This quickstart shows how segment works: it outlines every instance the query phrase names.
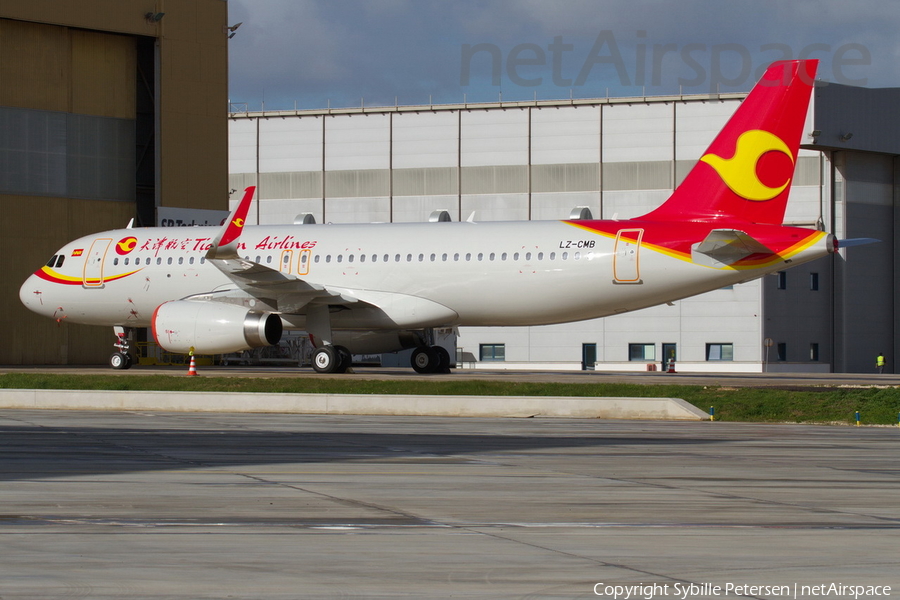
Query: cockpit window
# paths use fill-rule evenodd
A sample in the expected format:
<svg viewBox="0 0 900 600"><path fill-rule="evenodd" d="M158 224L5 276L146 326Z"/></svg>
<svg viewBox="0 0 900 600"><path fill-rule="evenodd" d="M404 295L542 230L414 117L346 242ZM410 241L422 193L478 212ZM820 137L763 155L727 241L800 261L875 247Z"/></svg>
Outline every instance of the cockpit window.
<svg viewBox="0 0 900 600"><path fill-rule="evenodd" d="M65 256L61 254L62 255L59 255L55 266L58 268L62 267L64 260Z"/></svg>
<svg viewBox="0 0 900 600"><path fill-rule="evenodd" d="M58 255L54 255L46 264L47 267L53 268L58 258Z"/></svg>
<svg viewBox="0 0 900 600"><path fill-rule="evenodd" d="M47 267L52 268L59 268L62 266L65 256L61 254L52 256L50 260L46 264Z"/></svg>

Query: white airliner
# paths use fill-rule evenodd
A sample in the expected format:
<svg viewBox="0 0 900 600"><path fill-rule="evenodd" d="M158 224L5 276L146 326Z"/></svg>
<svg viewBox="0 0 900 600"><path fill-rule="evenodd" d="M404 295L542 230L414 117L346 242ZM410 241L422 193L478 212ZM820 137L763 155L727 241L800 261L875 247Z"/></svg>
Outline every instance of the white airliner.
<svg viewBox="0 0 900 600"><path fill-rule="evenodd" d="M149 327L161 348L180 353L218 354L277 344L285 329L307 331L316 348L312 363L318 372L343 372L349 365L351 353L381 353L413 348L412 365L417 372L445 371L451 363L447 351L434 344L434 329L464 326L530 326L591 319L665 303L756 278L834 253L838 244L832 235L819 230L781 226L817 64L815 60L774 62L673 195L657 209L637 219L506 222L449 222L410 224L243 226L255 191L251 186L223 227L122 229L86 236L65 245L21 287L20 299L30 310L61 321L113 326L118 340L109 364L120 369L132 364L128 343L132 328Z"/></svg>

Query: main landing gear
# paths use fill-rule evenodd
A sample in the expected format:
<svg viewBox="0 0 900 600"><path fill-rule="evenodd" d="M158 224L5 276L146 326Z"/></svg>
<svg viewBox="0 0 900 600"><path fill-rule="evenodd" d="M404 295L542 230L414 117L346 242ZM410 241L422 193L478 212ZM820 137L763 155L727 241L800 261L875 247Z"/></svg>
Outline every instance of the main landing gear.
<svg viewBox="0 0 900 600"><path fill-rule="evenodd" d="M348 349L342 346L327 345L319 348L315 351L312 358L312 362L314 370L320 373L345 373L351 365L352 357Z"/></svg>
<svg viewBox="0 0 900 600"><path fill-rule="evenodd" d="M413 352L411 358L411 365L416 372L421 374L440 373L450 373L450 354L446 349L440 346L426 346L417 348Z"/></svg>
<svg viewBox="0 0 900 600"><path fill-rule="evenodd" d="M117 340L114 345L117 350L110 356L109 361L110 366L114 369L121 370L129 369L133 364L133 358L129 351L131 346L129 342L134 329L115 326L114 330Z"/></svg>

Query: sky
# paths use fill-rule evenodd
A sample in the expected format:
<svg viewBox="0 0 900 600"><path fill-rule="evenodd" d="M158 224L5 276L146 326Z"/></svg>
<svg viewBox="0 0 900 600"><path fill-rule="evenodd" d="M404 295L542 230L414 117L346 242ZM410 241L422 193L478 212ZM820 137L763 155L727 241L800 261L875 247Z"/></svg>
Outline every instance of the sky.
<svg viewBox="0 0 900 600"><path fill-rule="evenodd" d="M491 102L502 101L748 92L766 64L782 58L819 58L818 79L866 87L900 87L900 7L895 0L517 0L228 0L230 24L242 23L229 43L229 102L250 111Z"/></svg>

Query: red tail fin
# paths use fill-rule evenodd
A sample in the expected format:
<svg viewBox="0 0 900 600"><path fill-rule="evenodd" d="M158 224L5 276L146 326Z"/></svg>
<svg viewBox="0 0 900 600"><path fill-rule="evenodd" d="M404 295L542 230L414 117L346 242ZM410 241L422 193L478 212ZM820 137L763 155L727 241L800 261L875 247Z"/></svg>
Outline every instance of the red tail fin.
<svg viewBox="0 0 900 600"><path fill-rule="evenodd" d="M782 224L818 60L776 61L769 68L681 184L664 204L641 219L667 221L737 219L755 223Z"/></svg>

